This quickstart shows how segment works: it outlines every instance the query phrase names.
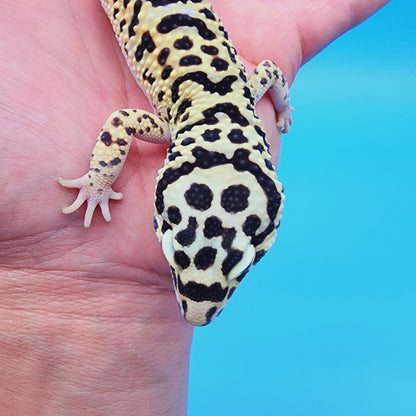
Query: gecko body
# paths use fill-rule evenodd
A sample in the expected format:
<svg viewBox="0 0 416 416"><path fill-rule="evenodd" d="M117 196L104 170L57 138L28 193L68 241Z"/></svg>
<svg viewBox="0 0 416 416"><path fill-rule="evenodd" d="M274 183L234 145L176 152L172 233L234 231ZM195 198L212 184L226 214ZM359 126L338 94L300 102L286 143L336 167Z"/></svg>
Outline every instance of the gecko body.
<svg viewBox="0 0 416 416"><path fill-rule="evenodd" d="M272 61L262 61L249 78L221 23L208 2L201 0L131 0L101 0L102 5L110 19L124 55L133 74L154 107L155 114L137 109L117 110L110 116L100 132L92 154L88 174L73 180L59 179L62 186L80 188L77 199L71 206L63 208L63 213L72 213L87 201L84 225L89 227L95 207L99 204L105 220L110 221L108 199L121 199L121 194L113 191L111 186L121 171L133 137L156 143L169 143L166 160L157 177L154 223L155 231L171 269L176 296L185 319L193 325L205 325L218 316L239 283L251 267L258 262L274 242L281 215L283 196L282 186L277 180L264 131L255 112L255 105L268 89L278 113L277 125L287 132L292 121L286 80L278 67Z"/></svg>

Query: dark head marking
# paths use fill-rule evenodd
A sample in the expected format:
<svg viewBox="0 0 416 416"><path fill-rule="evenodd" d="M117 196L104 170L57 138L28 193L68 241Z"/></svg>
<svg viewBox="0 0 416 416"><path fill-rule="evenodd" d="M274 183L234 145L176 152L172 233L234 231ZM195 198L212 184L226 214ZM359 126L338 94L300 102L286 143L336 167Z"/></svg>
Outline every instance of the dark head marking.
<svg viewBox="0 0 416 416"><path fill-rule="evenodd" d="M213 194L211 190L207 185L194 183L185 193L185 198L188 205L200 211L204 211L210 208L213 198Z"/></svg>
<svg viewBox="0 0 416 416"><path fill-rule="evenodd" d="M221 206L228 212L232 212L236 213L245 210L248 206L248 198L250 194L249 190L246 186L242 185L232 185L223 191L221 197Z"/></svg>

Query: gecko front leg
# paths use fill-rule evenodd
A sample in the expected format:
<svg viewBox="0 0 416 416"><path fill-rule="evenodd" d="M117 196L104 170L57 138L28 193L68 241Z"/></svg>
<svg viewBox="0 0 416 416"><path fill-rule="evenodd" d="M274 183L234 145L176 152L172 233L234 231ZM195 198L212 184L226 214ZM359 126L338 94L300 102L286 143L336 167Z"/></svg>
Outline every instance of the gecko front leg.
<svg viewBox="0 0 416 416"><path fill-rule="evenodd" d="M111 221L109 206L109 199L122 200L122 194L113 190L112 186L119 175L126 159L133 137L154 143L170 143L170 136L169 123L151 113L142 110L130 109L125 109L114 112L105 123L98 137L90 159L90 167L88 173L79 178L70 180L59 178L58 181L62 186L70 188L78 188L79 192L75 201L70 205L62 208L63 214L69 214L74 212L87 200L87 207L84 219L84 227L89 228L95 209L99 204L103 217L107 222Z"/></svg>

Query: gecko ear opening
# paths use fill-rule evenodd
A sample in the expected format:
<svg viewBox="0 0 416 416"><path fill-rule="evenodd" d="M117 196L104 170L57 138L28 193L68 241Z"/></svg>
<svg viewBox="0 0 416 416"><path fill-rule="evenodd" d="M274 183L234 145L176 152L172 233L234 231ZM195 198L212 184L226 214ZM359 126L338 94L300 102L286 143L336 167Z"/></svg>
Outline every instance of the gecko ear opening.
<svg viewBox="0 0 416 416"><path fill-rule="evenodd" d="M172 267L176 266L176 263L174 257L174 252L175 252L173 244L173 235L172 230L168 230L163 234L162 241L162 250L167 260Z"/></svg>
<svg viewBox="0 0 416 416"><path fill-rule="evenodd" d="M245 251L244 250L243 256L239 262L232 268L228 275L228 279L231 280L238 278L242 273L248 271L248 270L252 265L255 258L255 254L256 254L254 246L250 244Z"/></svg>

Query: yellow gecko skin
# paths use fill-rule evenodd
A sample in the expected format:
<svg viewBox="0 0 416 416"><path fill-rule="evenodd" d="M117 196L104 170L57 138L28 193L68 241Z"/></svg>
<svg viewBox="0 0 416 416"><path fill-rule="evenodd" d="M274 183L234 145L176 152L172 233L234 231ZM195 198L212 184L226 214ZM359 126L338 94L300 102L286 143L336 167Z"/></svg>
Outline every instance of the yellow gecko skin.
<svg viewBox="0 0 416 416"><path fill-rule="evenodd" d="M221 23L208 2L201 0L101 0L102 5L110 20L132 73L153 105L156 114L137 109L122 109L111 114L98 136L91 158L89 172L80 178L72 180L58 179L62 186L81 189L72 206L62 208L64 213L72 213L87 201L84 226L89 228L96 205L100 205L103 217L110 222L109 199L121 199L122 195L112 190L112 185L118 176L125 161L133 137L156 143L169 143L167 157L157 179L154 222L155 231L171 269L175 291L180 308L186 320L193 325L205 325L217 317L249 269L258 262L274 242L284 200L282 185L277 180L264 131L255 111L255 105L268 90L278 114L277 125L286 133L292 123L288 86L279 68L272 61L262 61L249 78Z"/></svg>

